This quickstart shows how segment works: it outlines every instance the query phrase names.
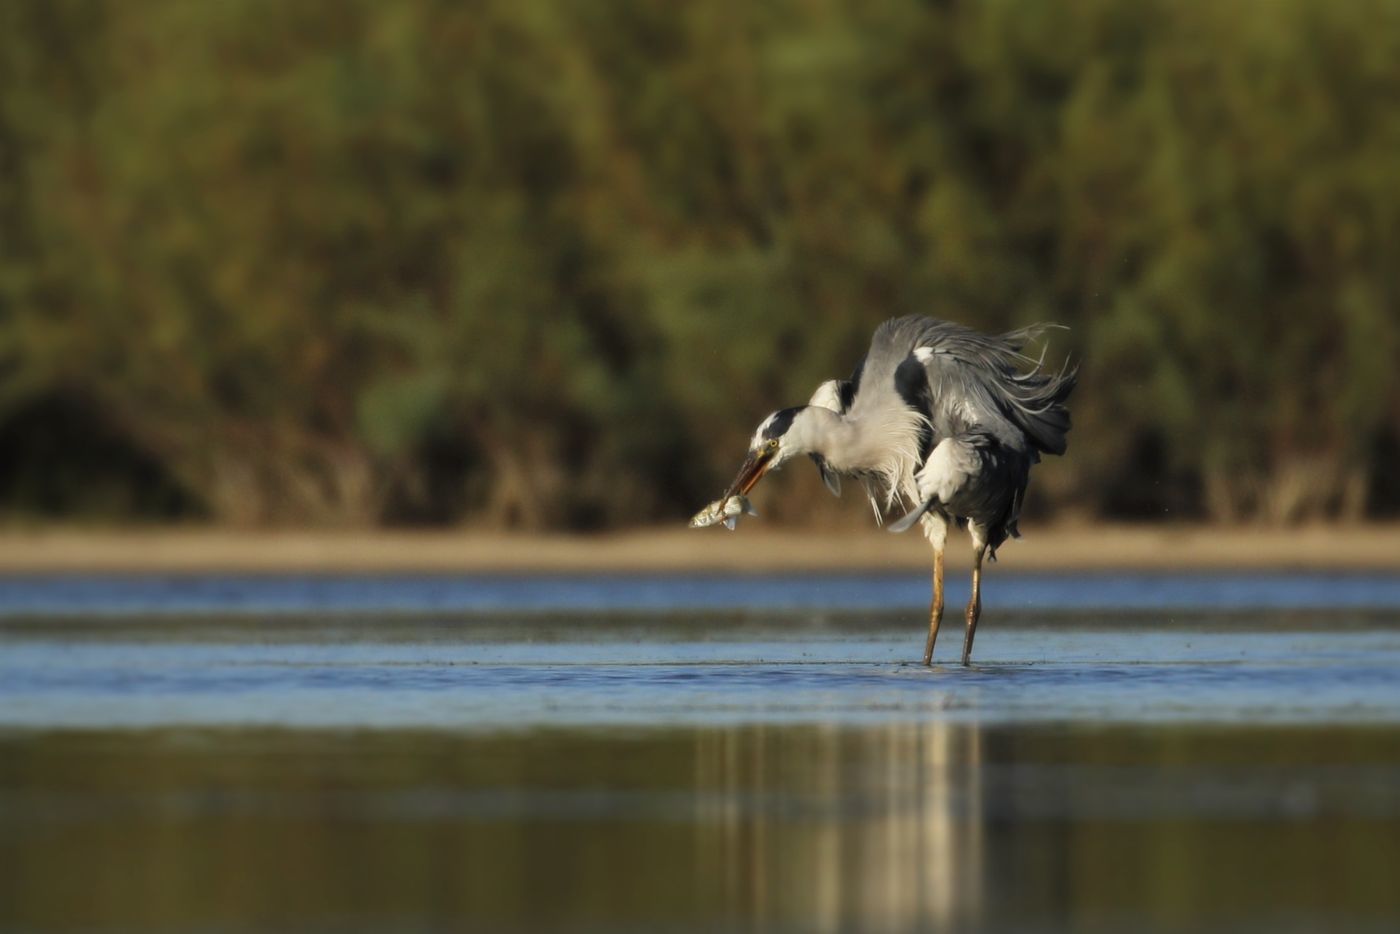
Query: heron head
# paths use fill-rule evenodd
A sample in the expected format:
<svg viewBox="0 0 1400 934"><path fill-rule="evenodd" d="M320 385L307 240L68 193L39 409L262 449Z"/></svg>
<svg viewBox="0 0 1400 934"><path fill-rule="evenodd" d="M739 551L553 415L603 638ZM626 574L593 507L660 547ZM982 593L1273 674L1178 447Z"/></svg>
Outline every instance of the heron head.
<svg viewBox="0 0 1400 934"><path fill-rule="evenodd" d="M747 456L726 496L746 495L766 472L777 468L793 457L804 454L820 453L819 446L823 416L829 419L838 417L834 413L819 406L798 406L774 412L762 421L752 437Z"/></svg>

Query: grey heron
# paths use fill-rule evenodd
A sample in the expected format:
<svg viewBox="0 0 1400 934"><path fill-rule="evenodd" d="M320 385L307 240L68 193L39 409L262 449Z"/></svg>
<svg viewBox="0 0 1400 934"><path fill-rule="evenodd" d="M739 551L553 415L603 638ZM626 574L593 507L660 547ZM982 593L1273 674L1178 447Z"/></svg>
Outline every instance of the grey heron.
<svg viewBox="0 0 1400 934"><path fill-rule="evenodd" d="M1009 537L1019 537L1017 522L1032 466L1045 454L1063 455L1070 423L1066 402L1076 383L1076 371L1051 372L1022 350L1053 325L1036 325L1000 335L988 335L956 323L919 316L908 316L883 322L875 331L868 351L848 380L830 380L820 386L806 405L782 409L766 417L755 431L744 462L724 498L747 494L767 472L802 454L815 461L827 486L838 496L842 475L862 480L879 522L885 511L905 502L911 510L889 528L899 533L919 522L933 550L933 592L923 664L930 665L943 613L944 554L949 524L965 523L973 544L971 595L966 609L962 664L968 665L981 608L982 562Z"/></svg>

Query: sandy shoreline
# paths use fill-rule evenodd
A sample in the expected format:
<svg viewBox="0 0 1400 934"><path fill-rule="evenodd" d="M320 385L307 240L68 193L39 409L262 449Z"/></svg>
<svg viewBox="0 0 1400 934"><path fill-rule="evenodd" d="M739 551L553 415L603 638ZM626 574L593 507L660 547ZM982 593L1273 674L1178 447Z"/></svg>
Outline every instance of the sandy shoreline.
<svg viewBox="0 0 1400 934"><path fill-rule="evenodd" d="M722 530L654 529L595 535L526 535L474 532L250 532L178 529L127 531L60 530L0 531L0 575L63 573L188 573L205 572L392 573L587 572L913 570L928 568L928 549L916 535L893 536L878 530L850 532L767 529L751 524L733 534ZM1279 570L1292 569L1400 571L1400 524L1282 530L1196 526L1054 526L1035 529L1003 548L999 570ZM960 532L948 548L951 569L968 566L967 542Z"/></svg>

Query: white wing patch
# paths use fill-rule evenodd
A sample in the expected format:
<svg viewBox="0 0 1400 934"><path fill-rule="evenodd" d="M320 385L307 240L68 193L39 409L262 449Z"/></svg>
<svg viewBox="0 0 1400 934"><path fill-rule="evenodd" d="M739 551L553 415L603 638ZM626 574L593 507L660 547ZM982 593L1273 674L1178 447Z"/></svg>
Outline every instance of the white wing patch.
<svg viewBox="0 0 1400 934"><path fill-rule="evenodd" d="M842 410L839 389L839 382L833 379L822 383L814 393L809 401L809 406L815 406L828 409L839 414Z"/></svg>
<svg viewBox="0 0 1400 934"><path fill-rule="evenodd" d="M969 477L975 473L978 465L976 453L967 445L951 438L946 438L935 447L924 466L918 472L916 479L921 501L933 499L943 503L950 502Z"/></svg>

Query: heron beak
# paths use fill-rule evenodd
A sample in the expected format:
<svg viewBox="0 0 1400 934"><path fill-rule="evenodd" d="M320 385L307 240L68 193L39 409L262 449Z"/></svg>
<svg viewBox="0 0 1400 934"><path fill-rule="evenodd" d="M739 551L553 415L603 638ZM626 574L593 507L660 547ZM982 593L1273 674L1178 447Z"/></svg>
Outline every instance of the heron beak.
<svg viewBox="0 0 1400 934"><path fill-rule="evenodd" d="M767 452L754 453L750 452L740 469L735 479L722 498L726 500L735 495L747 495L765 473L772 458L771 454Z"/></svg>

